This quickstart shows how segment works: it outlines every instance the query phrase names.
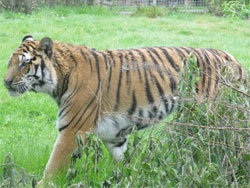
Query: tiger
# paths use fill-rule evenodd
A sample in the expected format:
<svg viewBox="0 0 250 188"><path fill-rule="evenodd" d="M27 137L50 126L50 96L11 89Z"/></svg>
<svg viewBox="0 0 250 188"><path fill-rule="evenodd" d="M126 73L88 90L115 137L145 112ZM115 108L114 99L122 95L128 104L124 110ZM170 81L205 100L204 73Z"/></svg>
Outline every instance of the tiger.
<svg viewBox="0 0 250 188"><path fill-rule="evenodd" d="M39 185L53 177L57 171L68 167L70 155L76 146L75 135L80 134L85 140L87 131L96 134L103 142L114 159L119 160L123 159L127 146L127 137L133 129L140 130L151 125L143 119L152 119L163 120L176 109L178 101L175 96L178 92L178 85L183 62L185 63L190 54L195 55L200 74L200 78L196 85L196 91L199 98L210 98L214 101L220 87L221 75L224 66L230 67L234 72L234 79L246 81L248 76L242 65L230 54L222 50L203 48L181 47L146 47L133 49L115 50L108 49L104 50L98 50L84 46L64 43L45 37L40 40L35 40L30 34L22 39L21 45L10 56L7 72L3 82L11 96L18 96L30 91L49 94L56 102L59 110L57 117L56 127L59 133L52 152L45 169L43 177Z"/></svg>

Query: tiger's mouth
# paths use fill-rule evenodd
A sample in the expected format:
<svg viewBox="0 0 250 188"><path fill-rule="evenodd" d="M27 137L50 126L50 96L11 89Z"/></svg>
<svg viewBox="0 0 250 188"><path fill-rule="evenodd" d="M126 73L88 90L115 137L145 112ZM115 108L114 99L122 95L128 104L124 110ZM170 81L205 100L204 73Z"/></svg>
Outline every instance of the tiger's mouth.
<svg viewBox="0 0 250 188"><path fill-rule="evenodd" d="M26 91L25 87L18 87L16 88L10 85L5 84L5 86L8 90L9 95L13 97L16 97L21 95L26 92Z"/></svg>
<svg viewBox="0 0 250 188"><path fill-rule="evenodd" d="M24 93L22 93L17 90L10 88L8 88L8 92L10 96L15 97L17 97L23 94Z"/></svg>

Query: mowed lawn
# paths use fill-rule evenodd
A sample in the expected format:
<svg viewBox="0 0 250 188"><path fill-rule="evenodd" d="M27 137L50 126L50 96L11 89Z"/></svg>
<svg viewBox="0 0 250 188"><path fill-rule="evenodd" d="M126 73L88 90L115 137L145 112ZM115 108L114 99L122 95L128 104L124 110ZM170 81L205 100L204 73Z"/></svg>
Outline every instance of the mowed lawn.
<svg viewBox="0 0 250 188"><path fill-rule="evenodd" d="M214 48L224 50L235 56L243 65L248 70L250 66L250 21L246 21L238 19L216 17L205 14L204 15L180 13L172 14L157 18L133 17L122 16L108 10L90 8L83 10L79 8L70 8L61 7L54 9L48 9L44 8L29 15L6 13L0 13L0 125L0 165L4 163L5 156L9 153L13 155L15 163L26 168L29 173L34 174L40 179L54 144L57 134L55 127L57 115L57 107L55 102L49 97L43 94L26 93L22 96L17 98L11 98L4 87L3 83L3 79L6 72L10 54L19 46L24 35L31 34L34 38L39 40L43 37L47 36L53 39L67 43L86 45L98 49L124 49L149 46L186 46L206 48ZM109 154L105 151L100 169L106 169L105 174L110 176L114 164ZM95 177L97 182L101 182L105 180L105 175L101 178Z"/></svg>

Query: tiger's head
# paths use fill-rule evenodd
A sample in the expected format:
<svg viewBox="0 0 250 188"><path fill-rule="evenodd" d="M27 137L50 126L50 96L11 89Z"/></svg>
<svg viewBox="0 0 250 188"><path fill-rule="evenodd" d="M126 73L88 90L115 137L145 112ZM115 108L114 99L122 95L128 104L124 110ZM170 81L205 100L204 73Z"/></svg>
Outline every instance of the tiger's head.
<svg viewBox="0 0 250 188"><path fill-rule="evenodd" d="M40 92L47 93L51 95L56 88L57 82L56 72L53 66L53 43L51 39L46 37L40 41L34 40L32 36L28 35L23 38L21 45L13 53L10 57L8 68L8 70L4 79L4 84L8 91L11 96L18 96L28 91Z"/></svg>

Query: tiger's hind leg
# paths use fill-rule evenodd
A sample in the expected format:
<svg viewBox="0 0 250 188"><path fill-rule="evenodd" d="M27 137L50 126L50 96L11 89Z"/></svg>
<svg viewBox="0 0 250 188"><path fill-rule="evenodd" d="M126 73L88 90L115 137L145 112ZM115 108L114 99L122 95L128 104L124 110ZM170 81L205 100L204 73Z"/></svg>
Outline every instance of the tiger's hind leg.
<svg viewBox="0 0 250 188"><path fill-rule="evenodd" d="M124 158L124 154L127 149L127 140L126 138L122 138L124 139L119 142L104 142L106 146L113 158L117 161L122 160Z"/></svg>
<svg viewBox="0 0 250 188"><path fill-rule="evenodd" d="M101 118L97 125L97 127L95 131L96 135L99 136L106 146L111 155L116 161L120 160L124 158L124 152L126 151L127 147L127 141L126 137L131 131L133 124L126 116L118 115L110 115L112 116L108 116Z"/></svg>

